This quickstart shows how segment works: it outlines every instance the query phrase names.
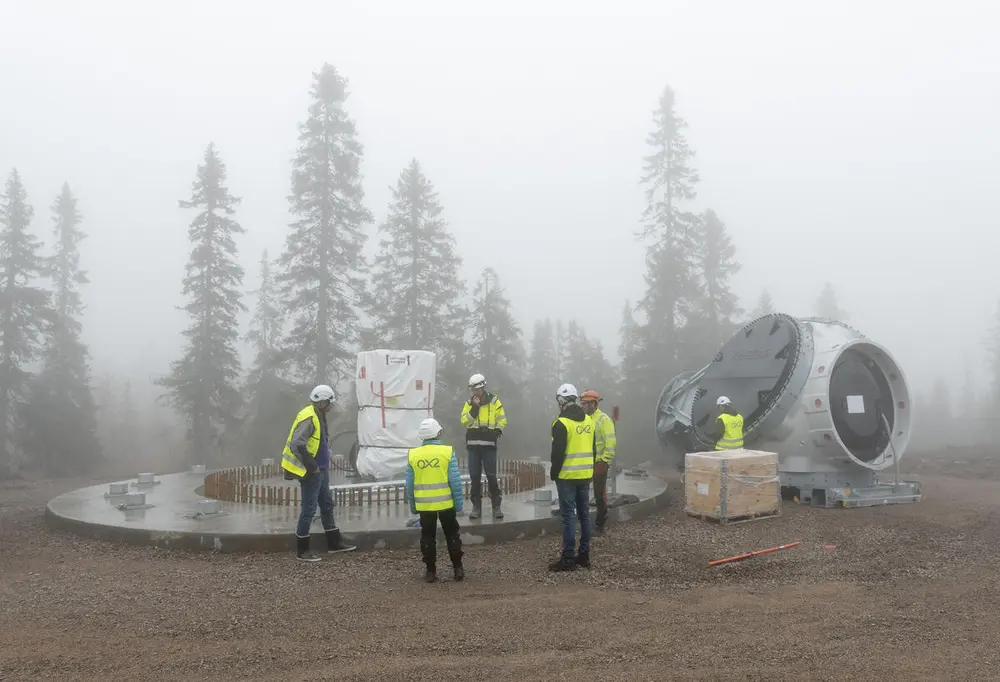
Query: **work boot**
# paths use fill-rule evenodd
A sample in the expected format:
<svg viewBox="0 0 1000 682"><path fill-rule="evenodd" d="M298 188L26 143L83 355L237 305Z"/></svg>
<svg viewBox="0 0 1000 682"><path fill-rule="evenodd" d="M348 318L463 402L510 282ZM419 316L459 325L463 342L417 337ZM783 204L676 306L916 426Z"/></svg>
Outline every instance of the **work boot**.
<svg viewBox="0 0 1000 682"><path fill-rule="evenodd" d="M499 503L493 505L493 519L498 520L503 520L504 516L503 512Z"/></svg>
<svg viewBox="0 0 1000 682"><path fill-rule="evenodd" d="M348 552L356 550L356 546L352 545L348 545L344 543L339 529L333 529L325 532L328 545L327 553L334 554L332 553Z"/></svg>
<svg viewBox="0 0 1000 682"><path fill-rule="evenodd" d="M472 520L478 519L482 516L482 511L481 504L474 504L472 510L469 514L469 519Z"/></svg>
<svg viewBox="0 0 1000 682"><path fill-rule="evenodd" d="M297 559L301 561L312 562L317 562L321 560L320 557L310 550L310 536L302 537L296 536L297 544Z"/></svg>
<svg viewBox="0 0 1000 682"><path fill-rule="evenodd" d="M548 569L552 572L574 571L577 567L575 560L564 555L555 561L549 564Z"/></svg>
<svg viewBox="0 0 1000 682"><path fill-rule="evenodd" d="M453 565L454 574L454 578L457 582L463 580L465 576L462 560L463 552L459 550L450 552Z"/></svg>
<svg viewBox="0 0 1000 682"><path fill-rule="evenodd" d="M438 579L436 573L436 567L433 565L428 565L427 569L425 573L424 578L425 582L430 583L435 583Z"/></svg>
<svg viewBox="0 0 1000 682"><path fill-rule="evenodd" d="M578 567L585 568L590 568L589 552L584 552L576 554L575 562Z"/></svg>

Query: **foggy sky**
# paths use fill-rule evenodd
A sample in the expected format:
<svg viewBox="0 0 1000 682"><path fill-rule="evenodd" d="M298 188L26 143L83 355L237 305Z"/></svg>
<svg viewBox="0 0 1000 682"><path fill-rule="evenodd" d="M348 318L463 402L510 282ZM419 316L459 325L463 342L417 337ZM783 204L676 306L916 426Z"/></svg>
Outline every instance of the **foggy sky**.
<svg viewBox="0 0 1000 682"><path fill-rule="evenodd" d="M691 209L713 208L728 225L744 268L733 281L747 310L766 286L780 311L808 315L825 280L833 282L852 324L894 352L915 388L929 385L938 374L964 371L965 356L978 373L997 298L997 217L1000 213L1000 72L999 9L989 2L583 2L485 3L435 2L249 2L73 2L1 0L0 7L0 173L18 167L35 210L34 232L51 242L50 206L64 180L78 195L87 233L81 256L93 282L85 288L85 333L97 367L158 377L178 355L185 315L178 311L192 211L181 210L206 145L214 140L228 168L231 193L243 198L236 217L248 231L239 244L251 291L263 247L278 255L285 239L291 163L313 73L327 60L350 80L347 107L363 141L366 204L381 223L399 171L415 156L437 188L468 279L489 265L502 276L527 339L537 317L576 317L614 353L623 301L643 295L643 245L633 238L645 200L638 181L653 109L665 83L674 87L702 181Z"/></svg>

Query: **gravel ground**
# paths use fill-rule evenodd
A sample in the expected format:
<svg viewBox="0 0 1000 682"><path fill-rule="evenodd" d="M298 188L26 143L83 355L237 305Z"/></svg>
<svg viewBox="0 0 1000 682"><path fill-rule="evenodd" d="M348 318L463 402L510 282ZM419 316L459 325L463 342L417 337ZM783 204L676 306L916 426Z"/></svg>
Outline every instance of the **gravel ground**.
<svg viewBox="0 0 1000 682"><path fill-rule="evenodd" d="M959 466L950 455L915 460L911 467L925 483L925 500L915 505L853 510L820 510L787 504L780 518L722 528L684 516L679 499L655 517L617 526L594 544L592 570L550 576L544 566L557 549L555 539L469 549L466 581L424 585L417 552L381 552L340 556L307 566L285 555L236 556L183 553L102 543L47 529L41 517L45 501L91 480L21 481L0 486L0 679L255 679L280 676L284 680L605 679L997 679L1000 589L1000 468L966 453ZM802 546L734 565L709 569L707 560L797 540Z"/></svg>

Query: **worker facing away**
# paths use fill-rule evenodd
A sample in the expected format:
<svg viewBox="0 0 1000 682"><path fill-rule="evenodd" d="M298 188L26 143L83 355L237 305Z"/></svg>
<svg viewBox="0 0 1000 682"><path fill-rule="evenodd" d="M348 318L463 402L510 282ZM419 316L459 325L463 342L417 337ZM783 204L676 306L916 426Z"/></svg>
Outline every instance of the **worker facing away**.
<svg viewBox="0 0 1000 682"><path fill-rule="evenodd" d="M600 397L596 391L588 390L583 392L580 399L583 410L594 421L594 428L596 451L593 482L597 511L595 526L596 533L605 531L608 510L607 499L607 486L609 473L616 451L616 437L614 420L608 415L599 409Z"/></svg>
<svg viewBox="0 0 1000 682"><path fill-rule="evenodd" d="M310 527L318 505L323 529L326 537L328 553L352 551L357 548L344 543L334 518L334 504L329 481L330 452L327 416L336 400L333 389L327 385L317 385L310 394L311 404L298 413L290 431L283 451L281 464L286 480L298 479L301 487L301 510L296 528L297 556L299 560L311 562L319 561L320 557L310 549Z"/></svg>
<svg viewBox="0 0 1000 682"><path fill-rule="evenodd" d="M464 405L461 415L461 424L466 427L466 443L468 455L468 467L470 478L470 496L473 508L469 515L469 519L479 519L482 513L482 473L486 474L494 519L503 519L501 494L497 479L497 464L498 442L507 426L507 419L500 398L486 391L486 380L483 374L472 374L469 380L470 398Z"/></svg>
<svg viewBox="0 0 1000 682"><path fill-rule="evenodd" d="M459 534L457 515L463 509L463 497L460 472L454 450L451 446L442 444L440 439L442 428L437 420L430 418L422 421L417 430L423 445L409 450L405 476L405 489L412 513L419 514L421 533L420 545L423 559L426 566L425 581L437 582L436 561L436 534L439 520L444 533L454 572L454 578L458 581L464 578L462 543Z"/></svg>
<svg viewBox="0 0 1000 682"><path fill-rule="evenodd" d="M714 423L712 437L716 439L716 450L728 450L742 448L744 443L743 422L743 417L738 413L728 397L722 395L716 400L719 413Z"/></svg>
<svg viewBox="0 0 1000 682"><path fill-rule="evenodd" d="M589 546L591 533L589 507L589 497L590 485L593 478L596 453L595 424L578 403L577 389L572 384L563 384L557 390L556 398L561 414L553 421L551 433L552 437L550 478L556 482L563 528L560 558L549 565L549 571L569 571L581 567L590 568ZM579 520L581 531L578 551L574 552L577 520Z"/></svg>

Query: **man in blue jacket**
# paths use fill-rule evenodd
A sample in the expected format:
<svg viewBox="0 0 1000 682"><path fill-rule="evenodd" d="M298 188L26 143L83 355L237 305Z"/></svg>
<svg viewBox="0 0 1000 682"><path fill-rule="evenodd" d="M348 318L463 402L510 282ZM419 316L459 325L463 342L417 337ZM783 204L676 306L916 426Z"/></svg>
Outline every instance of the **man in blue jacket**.
<svg viewBox="0 0 1000 682"><path fill-rule="evenodd" d="M422 421L417 434L423 445L409 450L405 478L405 489L412 513L419 514L421 531L421 551L426 568L425 581L431 583L437 581L436 564L436 541L437 525L440 521L454 569L454 577L457 582L464 578L462 543L459 534L457 515L464 508L460 474L454 449L440 442L442 428L437 420L430 418Z"/></svg>

